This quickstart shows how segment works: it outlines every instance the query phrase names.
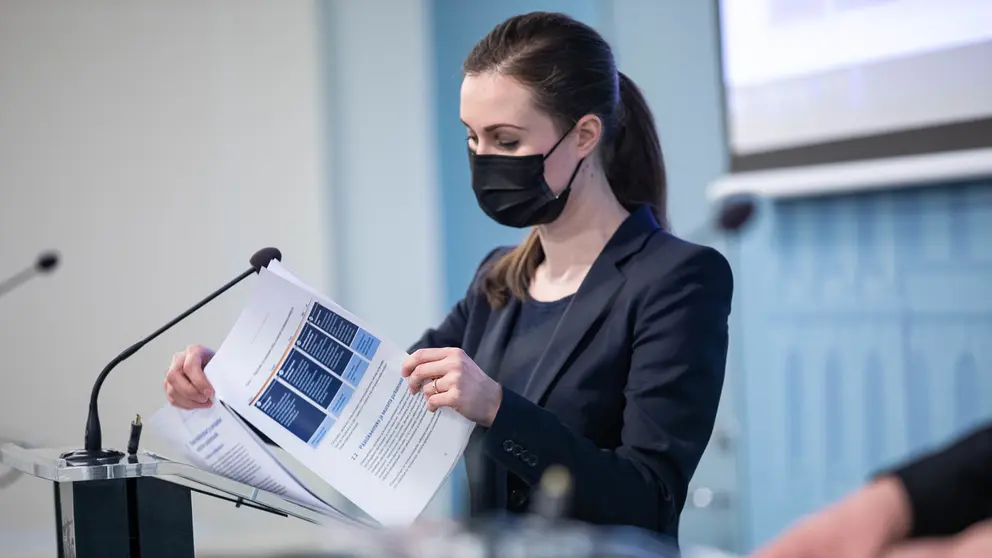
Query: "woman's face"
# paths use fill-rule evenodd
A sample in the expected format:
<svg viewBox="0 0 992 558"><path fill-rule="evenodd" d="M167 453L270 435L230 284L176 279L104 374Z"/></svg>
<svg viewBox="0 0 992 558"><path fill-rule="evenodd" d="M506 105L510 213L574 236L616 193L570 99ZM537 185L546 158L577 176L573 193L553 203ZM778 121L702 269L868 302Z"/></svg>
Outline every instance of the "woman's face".
<svg viewBox="0 0 992 558"><path fill-rule="evenodd" d="M466 76L462 82L460 107L461 119L467 128L468 148L480 155L495 155L518 156L539 154L547 155L561 137L550 117L536 108L533 104L530 91L513 79L493 73ZM571 132L545 161L545 180L556 195L564 189L583 154L578 150L577 134Z"/></svg>

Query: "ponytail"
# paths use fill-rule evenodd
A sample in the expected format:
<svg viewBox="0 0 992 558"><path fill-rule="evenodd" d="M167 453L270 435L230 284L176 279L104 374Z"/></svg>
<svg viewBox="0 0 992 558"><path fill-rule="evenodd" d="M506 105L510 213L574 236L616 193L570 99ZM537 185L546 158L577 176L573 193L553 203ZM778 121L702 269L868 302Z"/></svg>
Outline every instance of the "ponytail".
<svg viewBox="0 0 992 558"><path fill-rule="evenodd" d="M650 206L662 228L668 230L667 201L667 182L664 161L653 115L640 90L633 81L622 72L618 72L620 103L618 107L617 126L613 142L613 152L607 161L606 176L617 199L630 211L643 204Z"/></svg>

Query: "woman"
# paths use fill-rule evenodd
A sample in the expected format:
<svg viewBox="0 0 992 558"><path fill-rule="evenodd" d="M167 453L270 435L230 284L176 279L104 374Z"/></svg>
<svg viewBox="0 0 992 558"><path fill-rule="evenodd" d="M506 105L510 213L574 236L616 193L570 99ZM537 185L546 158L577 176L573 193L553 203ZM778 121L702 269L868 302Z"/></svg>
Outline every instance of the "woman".
<svg viewBox="0 0 992 558"><path fill-rule="evenodd" d="M684 242L666 232L666 186L662 155L650 111L633 81L617 71L611 49L594 30L562 14L532 13L505 20L475 46L465 62L461 104L474 192L483 211L502 225L532 229L519 247L495 250L481 263L471 288L441 324L418 340L402 370L412 391L423 390L429 408L451 407L477 424L468 458L473 513L526 511L531 488L550 464L564 465L574 477L572 516L588 522L639 526L676 537L687 486L711 434L724 377L733 276L725 259L716 251ZM196 348L177 355L165 381L168 400L184 408L207 405L209 389L200 367L211 352Z"/></svg>

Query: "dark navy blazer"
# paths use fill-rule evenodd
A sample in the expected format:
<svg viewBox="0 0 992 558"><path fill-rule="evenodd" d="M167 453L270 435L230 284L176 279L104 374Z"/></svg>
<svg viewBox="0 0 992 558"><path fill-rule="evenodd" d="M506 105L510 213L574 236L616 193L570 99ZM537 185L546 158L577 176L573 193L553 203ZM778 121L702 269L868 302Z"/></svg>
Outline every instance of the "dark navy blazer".
<svg viewBox="0 0 992 558"><path fill-rule="evenodd" d="M677 537L678 519L686 498L688 484L711 435L724 380L733 279L727 260L718 251L686 242L663 231L647 206L634 211L621 225L592 266L570 303L521 394L504 389L501 406L491 427L475 429L467 456L473 513L483 514L498 506L489 491L480 489L494 471L522 479L521 487L499 497L513 513L527 510L530 486L536 486L548 465L564 465L573 476L572 517L591 523L638 526ZM521 301L512 298L504 308L493 310L479 288L485 268L506 250L498 248L483 261L469 290L437 328L428 330L411 350L424 347L459 347L490 375L497 373Z"/></svg>

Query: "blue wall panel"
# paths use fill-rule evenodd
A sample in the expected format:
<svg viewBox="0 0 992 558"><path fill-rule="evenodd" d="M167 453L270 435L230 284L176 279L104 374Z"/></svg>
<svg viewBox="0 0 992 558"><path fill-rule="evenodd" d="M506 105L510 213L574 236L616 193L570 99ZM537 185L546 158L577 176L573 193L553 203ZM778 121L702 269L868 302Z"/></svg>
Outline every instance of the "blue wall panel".
<svg viewBox="0 0 992 558"><path fill-rule="evenodd" d="M760 544L800 516L857 488L874 472L950 438L992 415L992 283L992 180L973 183L771 204L762 221L741 244L740 284L744 316L744 400L746 407L745 442L748 446L745 481L752 496L748 516L751 542Z"/></svg>

